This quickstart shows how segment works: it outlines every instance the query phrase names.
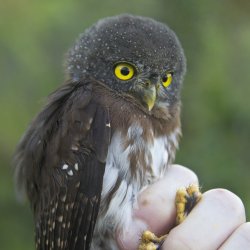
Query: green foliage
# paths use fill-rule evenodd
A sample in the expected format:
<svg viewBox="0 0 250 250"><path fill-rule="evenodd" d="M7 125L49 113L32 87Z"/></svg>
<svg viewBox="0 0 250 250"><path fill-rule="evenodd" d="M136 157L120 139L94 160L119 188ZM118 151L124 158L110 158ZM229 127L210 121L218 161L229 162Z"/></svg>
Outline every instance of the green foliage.
<svg viewBox="0 0 250 250"><path fill-rule="evenodd" d="M63 70L62 63L65 53L78 34L95 21L100 18L125 12L152 17L158 20L168 23L177 33L184 47L187 56L188 68L185 84L183 88L183 137L177 157L177 162L189 167L197 173L204 191L211 188L219 187L228 188L241 197L246 207L248 220L250 216L250 170L249 166L250 160L249 150L250 146L250 114L249 110L250 76L249 72L250 52L250 24L249 13L250 2L241 0L202 1L186 0L169 1L165 0L129 0L125 1L115 0L98 1L94 0L70 1L32 1L2 0L0 8L1 21L0 26L0 74L1 78L0 87L0 102L1 112L0 135L0 157L1 161L0 178L0 235L1 249L33 249L33 233L32 216L27 206L22 206L16 202L12 179L11 158L14 148L29 122L42 106L45 97L63 81Z"/></svg>

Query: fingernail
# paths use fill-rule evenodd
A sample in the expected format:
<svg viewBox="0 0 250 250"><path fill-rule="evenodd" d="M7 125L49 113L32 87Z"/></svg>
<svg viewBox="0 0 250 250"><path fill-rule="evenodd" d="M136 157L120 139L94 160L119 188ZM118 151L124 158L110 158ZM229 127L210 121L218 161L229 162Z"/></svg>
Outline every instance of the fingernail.
<svg viewBox="0 0 250 250"><path fill-rule="evenodd" d="M134 219L132 222L132 225L122 232L120 232L118 233L117 242L120 249L125 250L134 250L138 249L139 242L142 234L147 228L148 230L148 225L143 221L138 219Z"/></svg>

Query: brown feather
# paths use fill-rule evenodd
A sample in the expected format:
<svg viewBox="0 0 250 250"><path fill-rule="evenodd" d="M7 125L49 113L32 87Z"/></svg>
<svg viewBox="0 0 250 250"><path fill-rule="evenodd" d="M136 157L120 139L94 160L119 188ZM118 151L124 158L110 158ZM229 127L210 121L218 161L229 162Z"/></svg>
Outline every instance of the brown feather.
<svg viewBox="0 0 250 250"><path fill-rule="evenodd" d="M99 206L105 162L110 138L110 128L105 125L110 122L107 110L103 106L97 105L92 96L91 84L72 83L68 83L60 88L51 95L48 104L32 123L29 129L18 147L16 156L18 176L20 180L25 187L33 209L35 217L36 229L36 245L39 250L49 249L53 245L55 249L89 249Z"/></svg>

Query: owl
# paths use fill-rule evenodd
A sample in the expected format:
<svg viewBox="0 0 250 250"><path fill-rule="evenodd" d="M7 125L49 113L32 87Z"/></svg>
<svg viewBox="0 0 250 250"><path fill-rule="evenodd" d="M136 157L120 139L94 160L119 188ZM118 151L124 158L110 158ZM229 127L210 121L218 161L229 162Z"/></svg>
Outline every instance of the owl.
<svg viewBox="0 0 250 250"><path fill-rule="evenodd" d="M40 113L35 117L18 145L15 157L17 186L26 192L34 215L36 249L68 249L73 250L96 249L118 249L115 237L115 232L128 230L133 220L133 209L137 201L138 192L163 177L169 166L173 162L181 133L180 116L181 99L180 94L186 67L183 49L174 32L166 25L149 18L124 14L101 20L86 30L77 40L67 54L66 63L66 78L64 84L49 96L47 103Z"/></svg>

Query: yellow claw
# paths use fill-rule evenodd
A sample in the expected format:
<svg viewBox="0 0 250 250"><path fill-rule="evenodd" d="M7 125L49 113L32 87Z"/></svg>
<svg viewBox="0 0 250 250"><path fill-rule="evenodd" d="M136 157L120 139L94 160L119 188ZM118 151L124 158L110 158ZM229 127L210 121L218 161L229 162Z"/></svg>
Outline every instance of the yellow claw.
<svg viewBox="0 0 250 250"><path fill-rule="evenodd" d="M194 184L193 184L186 188L181 188L177 190L175 201L176 207L176 223L177 225L183 222L187 216L194 206L198 203L202 196L198 185ZM157 250L159 246L160 246L167 236L168 235L164 235L160 237L158 237L153 233L149 231L144 231L144 232L141 237L141 241L138 250Z"/></svg>
<svg viewBox="0 0 250 250"><path fill-rule="evenodd" d="M147 230L148 231L144 231L141 237L141 241L138 250L157 250L159 244L165 239L167 235L166 235L159 237L158 237L153 233Z"/></svg>
<svg viewBox="0 0 250 250"><path fill-rule="evenodd" d="M185 188L181 188L177 191L176 196L175 202L176 204L176 224L178 225L184 221L188 214L192 209L200 200L202 196L198 185L194 184L193 184ZM188 202L189 203L191 202L192 205L187 206Z"/></svg>

